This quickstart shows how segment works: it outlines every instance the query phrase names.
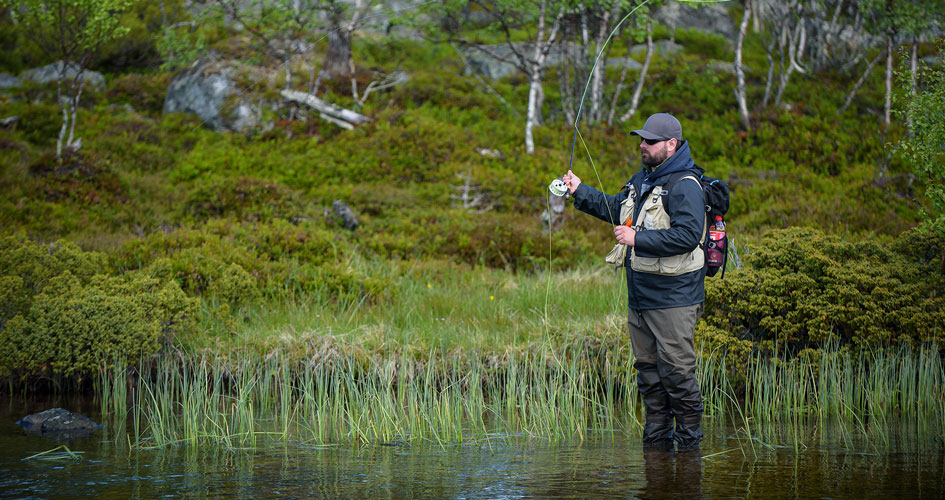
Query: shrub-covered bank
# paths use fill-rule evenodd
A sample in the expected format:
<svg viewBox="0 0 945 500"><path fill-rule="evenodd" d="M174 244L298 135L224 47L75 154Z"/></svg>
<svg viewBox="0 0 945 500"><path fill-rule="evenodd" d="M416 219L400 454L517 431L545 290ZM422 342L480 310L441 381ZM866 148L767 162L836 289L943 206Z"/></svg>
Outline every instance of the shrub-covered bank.
<svg viewBox="0 0 945 500"><path fill-rule="evenodd" d="M360 109L372 122L348 132L297 108L272 111L266 128L246 134L212 132L194 117L160 113L170 74L156 69L110 73L106 89L87 89L80 112L81 149L56 160L52 152L61 119L53 85L26 84L0 93L0 116L18 116L14 124L0 129L0 220L2 224L0 334L6 348L0 356L0 374L15 382L46 375L86 378L117 353L133 360L168 351L266 354L277 350L290 359L303 359L307 345L331 334L349 348L379 353L398 345L419 356L433 347L500 353L585 336L600 342L623 337L623 285L598 263L610 246L611 227L568 209L552 234L541 223L548 182L568 169L573 130L552 114L536 132L536 153L528 156L521 147L521 117L465 74L462 62L445 45L390 39L359 41L356 50L381 71L408 70L409 82L377 93ZM796 80L784 98L793 105L758 110L751 133L739 132L731 88L735 77L706 64L706 48L726 45L709 35L679 29L682 53L653 61L653 77L635 121L613 126L585 126L572 167L586 182L613 193L638 166L637 143L626 134L652 112L669 111L680 117L698 163L732 185L733 203L728 219L735 253L725 280L709 279L707 312L697 334L704 347L726 349L729 370L740 370L753 354L815 351L828 344L856 350L941 341L943 319L941 253L945 243L932 232L910 230L920 222L920 184L896 156L886 165L885 141L903 133L895 125L884 131L870 110L881 98L881 80L874 74L846 113L836 115L853 78L842 74ZM360 227L347 231L331 210L333 200L345 201L359 215ZM520 77L508 77L492 86L501 95L522 97L528 88ZM344 81L326 82L329 98L351 107ZM219 40L217 47L233 58L247 55L239 39ZM282 81L264 78L240 84L275 95ZM762 78L762 47L748 46L755 80ZM465 205L455 197L465 190L476 202ZM547 103L562 99L549 84ZM389 54L404 55L402 67Z"/></svg>
<svg viewBox="0 0 945 500"><path fill-rule="evenodd" d="M306 262L293 255L266 254L263 264L240 239L228 240L212 232L191 232L189 238L142 247L158 254L138 253L141 269L121 272L102 253L82 251L72 244L43 245L7 237L0 258L6 299L0 323L7 348L0 357L7 376L92 374L112 358L144 359L175 346L191 353L212 351L223 357L278 355L295 362L317 356L323 338L332 339L336 349L363 353L363 360L397 349L421 357L430 350L449 350L479 356L526 351L540 345L554 351L576 340L605 345L626 337L624 321L625 294L621 279L594 261L533 273L474 268L441 261L365 259L356 248L335 243L329 260ZM753 356L798 353L811 356L827 346L858 352L897 346L945 345L943 279L937 252L943 243L910 230L884 246L871 241L849 242L813 228L771 231L757 243L739 247L741 268L732 267L723 279L708 279L706 312L696 332L700 349L725 357L732 381L744 382L747 364ZM257 279L270 284L266 296L257 291ZM305 246L304 253L320 254Z"/></svg>

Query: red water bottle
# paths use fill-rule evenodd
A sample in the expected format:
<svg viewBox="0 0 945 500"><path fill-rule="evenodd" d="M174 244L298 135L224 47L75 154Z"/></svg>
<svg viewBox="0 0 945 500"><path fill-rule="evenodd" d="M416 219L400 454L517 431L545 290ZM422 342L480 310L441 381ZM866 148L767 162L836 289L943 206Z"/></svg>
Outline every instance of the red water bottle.
<svg viewBox="0 0 945 500"><path fill-rule="evenodd" d="M715 215L715 221L709 229L709 241L706 252L708 260L708 266L711 268L718 268L722 266L724 262L725 250L725 224L721 215Z"/></svg>

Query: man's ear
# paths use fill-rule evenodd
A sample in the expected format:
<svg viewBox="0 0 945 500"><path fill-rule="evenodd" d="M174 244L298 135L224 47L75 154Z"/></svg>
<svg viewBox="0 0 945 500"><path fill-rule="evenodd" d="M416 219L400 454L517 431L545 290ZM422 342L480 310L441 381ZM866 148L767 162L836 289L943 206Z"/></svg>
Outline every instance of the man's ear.
<svg viewBox="0 0 945 500"><path fill-rule="evenodd" d="M679 140L675 138L671 138L668 142L667 146L671 146L673 153L677 150L679 144Z"/></svg>

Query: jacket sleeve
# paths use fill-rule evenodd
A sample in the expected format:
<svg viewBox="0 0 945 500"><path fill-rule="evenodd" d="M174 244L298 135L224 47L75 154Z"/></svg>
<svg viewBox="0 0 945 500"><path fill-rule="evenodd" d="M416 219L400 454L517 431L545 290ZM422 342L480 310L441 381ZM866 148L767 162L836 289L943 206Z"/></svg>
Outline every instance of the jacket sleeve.
<svg viewBox="0 0 945 500"><path fill-rule="evenodd" d="M663 204L670 216L670 229L638 231L635 236L635 247L638 254L655 257L666 257L690 252L698 246L702 239L705 228L705 208L703 191L699 184L690 179L681 179L674 183Z"/></svg>
<svg viewBox="0 0 945 500"><path fill-rule="evenodd" d="M598 218L613 225L619 224L620 204L627 196L627 192L621 192L614 196L603 193L586 184L581 183L573 194L575 208L581 211Z"/></svg>

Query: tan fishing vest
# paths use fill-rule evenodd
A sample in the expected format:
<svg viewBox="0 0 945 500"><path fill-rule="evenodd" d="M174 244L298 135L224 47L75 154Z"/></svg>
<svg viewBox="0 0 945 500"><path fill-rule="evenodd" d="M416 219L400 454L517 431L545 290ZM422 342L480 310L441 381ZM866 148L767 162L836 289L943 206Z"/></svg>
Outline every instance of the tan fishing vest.
<svg viewBox="0 0 945 500"><path fill-rule="evenodd" d="M703 247L705 236L705 218L701 243L691 251L684 254L662 257L645 257L636 255L635 249L631 249L631 268L635 271L668 276L676 276L702 269L705 264L705 257ZM662 198L669 193L663 190L663 185L658 185L651 190L641 208L638 221L633 222L633 228L637 230L657 230L670 228L670 216L664 207ZM621 208L621 219L624 224L634 209L633 197L628 197L628 201ZM701 182L694 176L688 175L679 180L689 179L697 183L701 187Z"/></svg>

